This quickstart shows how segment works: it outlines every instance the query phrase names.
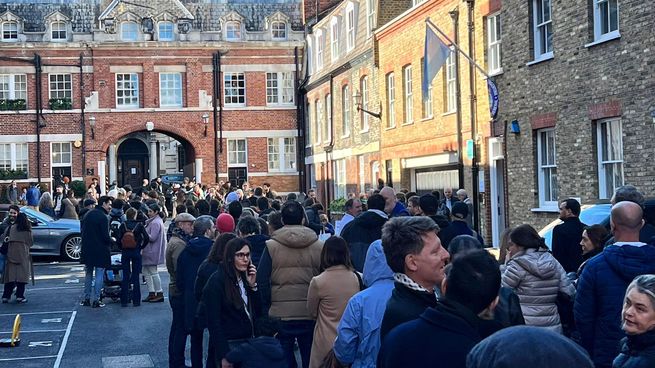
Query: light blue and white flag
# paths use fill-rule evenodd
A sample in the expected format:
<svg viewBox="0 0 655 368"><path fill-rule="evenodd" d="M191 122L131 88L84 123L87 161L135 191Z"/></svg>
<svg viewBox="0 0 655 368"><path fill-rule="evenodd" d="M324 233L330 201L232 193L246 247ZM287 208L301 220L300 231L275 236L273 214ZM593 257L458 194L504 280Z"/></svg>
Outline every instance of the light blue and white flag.
<svg viewBox="0 0 655 368"><path fill-rule="evenodd" d="M426 32L424 54L423 79L422 88L423 96L427 97L430 84L440 69L446 62L446 60L450 54L451 50L441 39L430 26L426 23Z"/></svg>

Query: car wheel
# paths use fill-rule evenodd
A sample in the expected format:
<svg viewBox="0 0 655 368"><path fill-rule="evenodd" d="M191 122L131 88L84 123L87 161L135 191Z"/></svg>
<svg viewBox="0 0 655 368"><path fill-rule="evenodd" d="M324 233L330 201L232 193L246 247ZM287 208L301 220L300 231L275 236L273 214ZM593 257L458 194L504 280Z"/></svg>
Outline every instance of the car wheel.
<svg viewBox="0 0 655 368"><path fill-rule="evenodd" d="M82 244L80 235L74 235L67 237L64 241L62 245L62 256L68 261L79 261L81 257Z"/></svg>

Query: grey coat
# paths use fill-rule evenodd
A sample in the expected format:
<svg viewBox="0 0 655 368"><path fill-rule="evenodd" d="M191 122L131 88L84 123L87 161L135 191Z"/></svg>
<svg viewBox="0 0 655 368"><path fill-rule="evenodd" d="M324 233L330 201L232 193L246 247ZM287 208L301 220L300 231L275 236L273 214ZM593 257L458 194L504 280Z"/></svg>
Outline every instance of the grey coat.
<svg viewBox="0 0 655 368"><path fill-rule="evenodd" d="M502 286L512 288L519 297L522 311L526 325L545 327L557 332L562 333L560 319L556 303L558 292L560 291L570 296L574 295L575 289L568 279L563 268L550 252L544 250L527 249L526 251L515 254L508 262L502 276Z"/></svg>

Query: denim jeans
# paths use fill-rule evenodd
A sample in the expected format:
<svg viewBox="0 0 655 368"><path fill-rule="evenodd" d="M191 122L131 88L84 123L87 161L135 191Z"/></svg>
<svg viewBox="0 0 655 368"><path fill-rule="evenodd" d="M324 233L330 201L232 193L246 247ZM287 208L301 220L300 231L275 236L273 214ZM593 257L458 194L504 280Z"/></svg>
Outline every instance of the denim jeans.
<svg viewBox="0 0 655 368"><path fill-rule="evenodd" d="M85 271L86 273L85 278L84 295L84 299L88 299L91 301L98 301L100 298L100 296L103 285L104 268L101 267L85 266ZM91 297L92 282L94 290L93 297ZM95 272L95 278L94 275L94 270Z"/></svg>
<svg viewBox="0 0 655 368"><path fill-rule="evenodd" d="M121 261L123 274L121 284L121 302L123 305L129 303L131 298L131 300L134 306L140 305L141 301L140 283L139 276L141 272L141 262L142 262L140 250L136 249L137 250L123 250L121 257ZM130 283L132 286L132 292L130 296L129 291Z"/></svg>
<svg viewBox="0 0 655 368"><path fill-rule="evenodd" d="M293 320L291 321L281 321L279 331L277 337L282 346L289 368L296 368L297 366L294 350L294 342L297 340L302 361L302 368L308 368L314 331L315 321L311 320Z"/></svg>

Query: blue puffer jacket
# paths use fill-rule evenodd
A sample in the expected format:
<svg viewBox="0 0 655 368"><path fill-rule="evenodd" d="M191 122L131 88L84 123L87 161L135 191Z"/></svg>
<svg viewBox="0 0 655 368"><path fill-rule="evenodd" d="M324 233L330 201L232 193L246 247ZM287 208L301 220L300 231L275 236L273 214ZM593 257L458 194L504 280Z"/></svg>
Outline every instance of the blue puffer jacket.
<svg viewBox="0 0 655 368"><path fill-rule="evenodd" d="M638 275L655 273L655 246L651 245L636 246L632 243L622 244L618 243L606 247L603 252L588 261L578 281L574 310L575 322L581 336L581 344L589 353L597 368L606 367L611 367L613 359L619 354L619 342L625 336L621 328L621 313L625 291L629 283Z"/></svg>
<svg viewBox="0 0 655 368"><path fill-rule="evenodd" d="M363 281L368 288L352 296L345 310L337 330L337 336L334 346L335 355L341 363L352 364L352 368L376 367L376 361L380 345L380 329L387 302L391 295L394 285L393 273L387 264L380 239L371 244L368 250L363 271Z"/></svg>

